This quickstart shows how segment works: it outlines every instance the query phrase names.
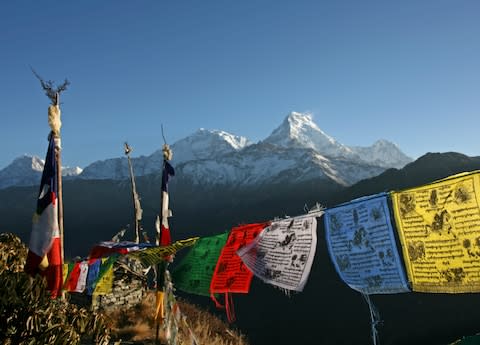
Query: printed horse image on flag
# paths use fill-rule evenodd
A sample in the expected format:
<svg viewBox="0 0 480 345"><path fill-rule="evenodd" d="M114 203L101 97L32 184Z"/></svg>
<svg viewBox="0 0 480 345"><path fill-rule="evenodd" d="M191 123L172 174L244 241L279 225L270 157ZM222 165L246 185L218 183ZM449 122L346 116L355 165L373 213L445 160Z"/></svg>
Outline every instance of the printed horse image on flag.
<svg viewBox="0 0 480 345"><path fill-rule="evenodd" d="M51 293L52 298L56 298L60 293L62 286L62 270L61 243L58 220L58 208L57 189L58 185L57 176L57 170L55 154L56 139L52 136L50 140L40 186L37 203L37 208L33 218L32 230L29 245L29 250L25 267L25 272L31 275L40 274L46 277L48 288Z"/></svg>

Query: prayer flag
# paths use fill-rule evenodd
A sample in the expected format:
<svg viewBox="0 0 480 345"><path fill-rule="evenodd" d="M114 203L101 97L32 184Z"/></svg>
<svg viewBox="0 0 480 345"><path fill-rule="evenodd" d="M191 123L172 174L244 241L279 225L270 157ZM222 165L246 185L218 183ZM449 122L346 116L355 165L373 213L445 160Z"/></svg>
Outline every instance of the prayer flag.
<svg viewBox="0 0 480 345"><path fill-rule="evenodd" d="M248 245L238 250L237 254L240 256L243 262L253 273L256 276L265 282L288 290L302 291L307 281L315 255L317 238L316 236L317 222L316 217L321 216L322 212L315 215L308 215L285 219L277 221L273 221L271 225L264 229L257 238Z"/></svg>
<svg viewBox="0 0 480 345"><path fill-rule="evenodd" d="M409 291L404 271L396 245L387 200L387 194L382 193L359 199L325 210L324 220L327 246L334 265L342 280L353 289L365 294L385 294L405 292Z"/></svg>
<svg viewBox="0 0 480 345"><path fill-rule="evenodd" d="M165 298L163 290L157 290L156 295L156 309L154 317L154 320L161 324L163 321L165 317L164 296Z"/></svg>
<svg viewBox="0 0 480 345"><path fill-rule="evenodd" d="M86 283L86 287L87 295L92 295L100 272L100 268L102 263L102 259L98 258L99 259L94 259L89 261L88 272Z"/></svg>
<svg viewBox="0 0 480 345"><path fill-rule="evenodd" d="M85 290L88 272L89 270L88 261L84 261L80 262L80 270L78 278L77 283L74 290L76 292L82 293Z"/></svg>
<svg viewBox="0 0 480 345"><path fill-rule="evenodd" d="M213 295L217 293L225 293L225 306L228 320L231 322L235 319L232 300L230 293L248 293L253 274L242 261L237 254L238 249L247 245L257 237L263 229L269 225L269 223L259 223L255 224L243 225L232 229L225 245L220 254L212 279L210 287L211 297L215 301L217 306L221 306Z"/></svg>
<svg viewBox="0 0 480 345"><path fill-rule="evenodd" d="M57 167L55 155L55 147L59 145L59 140L51 136L42 175L40 188L37 201L37 208L33 218L32 230L29 245L29 249L25 266L25 272L33 276L38 273L46 277L47 281L47 287L51 294L51 298L56 298L61 292L63 278L62 269L61 244L58 219L58 208L57 189L58 185L57 176Z"/></svg>
<svg viewBox="0 0 480 345"><path fill-rule="evenodd" d="M80 271L81 265L80 267L80 262L75 262L70 272L69 273L64 285L64 289L68 291L68 292L72 292L75 291L78 281L80 274L81 269Z"/></svg>
<svg viewBox="0 0 480 345"><path fill-rule="evenodd" d="M170 177L175 175L174 169L166 159L163 161L162 182L161 186L162 198L162 204L160 228L160 234L159 245L164 246L171 244L171 235L167 218L171 216L171 212L169 209L169 205L168 182Z"/></svg>
<svg viewBox="0 0 480 345"><path fill-rule="evenodd" d="M92 296L92 300L96 300L96 296L100 295L104 295L108 294L112 292L113 278L114 278L113 269L114 263L116 262L118 255L113 255L107 258L102 258L102 262L99 273L98 278L95 284L94 283L94 288Z"/></svg>
<svg viewBox="0 0 480 345"><path fill-rule="evenodd" d="M452 293L480 292L480 171L459 174L419 187L402 190L391 194L396 222L408 275L414 291L425 292Z"/></svg>
<svg viewBox="0 0 480 345"><path fill-rule="evenodd" d="M164 261L166 257L176 253L177 251L186 247L194 245L199 238L196 237L177 241L172 244L163 246L147 248L142 250L135 251L127 254L129 256L138 258L142 263L146 267L156 265Z"/></svg>
<svg viewBox="0 0 480 345"><path fill-rule="evenodd" d="M221 251L227 241L228 233L223 233L218 235L200 238L176 267L172 271L172 276L176 287L181 290L190 293L206 296L210 296L210 285L213 274L215 268Z"/></svg>
<svg viewBox="0 0 480 345"><path fill-rule="evenodd" d="M62 274L62 278L63 284L65 283L67 278L71 271L72 268L73 270L73 265L66 263L63 264Z"/></svg>

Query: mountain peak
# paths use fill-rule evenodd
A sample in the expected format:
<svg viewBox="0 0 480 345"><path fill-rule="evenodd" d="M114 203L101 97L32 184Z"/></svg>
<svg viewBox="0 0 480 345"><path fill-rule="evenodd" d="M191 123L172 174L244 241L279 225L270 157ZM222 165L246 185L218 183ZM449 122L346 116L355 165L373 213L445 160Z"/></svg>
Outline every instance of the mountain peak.
<svg viewBox="0 0 480 345"><path fill-rule="evenodd" d="M6 188L10 186L25 186L36 185L40 183L41 177L44 167L44 161L37 156L25 154L13 160L12 163L0 171L0 189ZM68 167L62 167L62 176L77 176L82 172L82 168L76 167L72 168Z"/></svg>
<svg viewBox="0 0 480 345"><path fill-rule="evenodd" d="M407 164L414 160L403 153L397 145L389 141L384 139L380 139L375 142L372 146L366 147L351 147L352 151L358 155L365 161L371 164L387 168L392 167L400 169Z"/></svg>
<svg viewBox="0 0 480 345"><path fill-rule="evenodd" d="M246 137L240 136L235 135L222 130L218 130L214 129L212 130L208 130L201 127L194 135L196 134L201 137L201 136L206 137L210 136L211 137L215 137L226 142L228 144L235 150L239 150L251 144L251 143Z"/></svg>
<svg viewBox="0 0 480 345"><path fill-rule="evenodd" d="M288 122L289 125L291 129L298 129L302 128L307 127L315 128L316 130L320 130L313 120L313 116L311 113L307 113L291 112L292 113L288 114L284 121L284 122Z"/></svg>
<svg viewBox="0 0 480 345"><path fill-rule="evenodd" d="M11 172L19 171L24 172L29 171L38 172L42 173L44 165L44 161L37 156L25 154L16 158L6 167L0 171L0 172L4 172L13 171Z"/></svg>
<svg viewBox="0 0 480 345"><path fill-rule="evenodd" d="M263 142L286 148L311 148L323 155L335 157L346 156L344 157L352 156L352 152L350 149L322 131L313 120L312 114L306 113L291 112L284 120L280 126L273 131L271 135L264 140Z"/></svg>
<svg viewBox="0 0 480 345"><path fill-rule="evenodd" d="M398 149L398 145L388 140L384 139L380 139L376 141L375 141L373 145L371 146L376 147L394 147Z"/></svg>
<svg viewBox="0 0 480 345"><path fill-rule="evenodd" d="M173 154L173 160L175 164L179 164L188 161L200 159L208 159L212 157L217 157L226 154L236 152L252 144L246 137L235 135L222 130L209 130L204 128L200 128L189 136L179 140L172 145ZM149 157L161 157L162 153L161 150L158 150Z"/></svg>

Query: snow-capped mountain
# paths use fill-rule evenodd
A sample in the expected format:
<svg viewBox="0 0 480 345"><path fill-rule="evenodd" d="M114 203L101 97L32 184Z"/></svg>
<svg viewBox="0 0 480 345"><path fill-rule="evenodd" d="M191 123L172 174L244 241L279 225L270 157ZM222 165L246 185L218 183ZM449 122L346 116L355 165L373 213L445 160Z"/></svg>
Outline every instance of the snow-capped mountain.
<svg viewBox="0 0 480 345"><path fill-rule="evenodd" d="M224 131L200 129L193 134L174 143L171 147L173 154L172 164L177 165L186 162L206 159L214 157L219 157L234 153L252 144L247 138L233 135ZM85 168L80 177L87 179L123 179L129 177L128 163L126 158L114 158L95 162ZM162 148L149 155L131 159L135 175L140 176L160 172L163 160Z"/></svg>
<svg viewBox="0 0 480 345"><path fill-rule="evenodd" d="M219 130L207 130L202 128L191 135L176 142L172 145L173 155L172 163L177 164L189 161L192 161L200 159L208 159L211 157L218 157L233 153L241 150L247 146L253 144L246 137L238 136ZM152 154L152 156L159 156L160 160L163 160L162 150L160 149Z"/></svg>
<svg viewBox="0 0 480 345"><path fill-rule="evenodd" d="M177 175L196 183L223 185L249 185L262 183L286 181L296 182L317 178L331 179L342 185L349 185L362 179L374 176L391 167L401 167L411 161L395 145L384 140L379 141L370 147L349 147L339 142L324 132L315 124L311 115L292 112L285 119L266 139L256 144L249 142L246 138L233 135L223 131L201 129L189 136L174 143L172 149L174 153L172 163L177 168ZM117 179L129 178L126 158L118 158L96 162L85 168L80 177L102 179L110 178ZM144 156L133 159L134 171L137 176L160 172L163 158L161 148L149 156Z"/></svg>
<svg viewBox="0 0 480 345"><path fill-rule="evenodd" d="M272 132L270 136L263 141L278 146L288 148L296 147L311 148L325 156L334 157L342 157L348 159L355 160L374 165L386 168L401 168L413 160L404 154L396 145L386 140L379 140L369 147L350 147L340 143L324 132L315 124L311 115L307 113L303 114L301 113L293 112L288 115L280 126Z"/></svg>
<svg viewBox="0 0 480 345"><path fill-rule="evenodd" d="M383 139L382 139L375 142L372 146L368 147L350 147L350 149L362 159L362 160L371 164L387 168L391 168L391 167L399 169L403 167L408 163L412 162L412 159L404 154L397 145L393 143Z"/></svg>
<svg viewBox="0 0 480 345"><path fill-rule="evenodd" d="M307 113L302 113L292 112L286 117L281 125L273 131L271 135L263 141L276 146L287 148L310 148L324 155L332 157L354 157L355 153L348 147L340 143L325 133L314 123L311 115Z"/></svg>
<svg viewBox="0 0 480 345"><path fill-rule="evenodd" d="M6 188L12 186L24 186L39 185L40 183L42 173L44 166L44 162L45 161L36 156L24 155L17 158L9 165L0 171L0 189ZM82 168L76 167L72 168L68 167L62 167L62 176L66 176L73 177L77 176L82 172Z"/></svg>
<svg viewBox="0 0 480 345"><path fill-rule="evenodd" d="M237 185L252 185L274 183L293 183L315 179L332 180L341 185L350 185L360 180L377 175L384 171L384 168L349 160L342 157L327 157L322 155L310 148L285 148L266 143L260 143L251 145L239 152L217 158L191 161L177 166L177 174L196 184Z"/></svg>
<svg viewBox="0 0 480 345"><path fill-rule="evenodd" d="M396 145L385 140L380 140L369 147L350 147L338 142L319 128L310 114L292 112L284 120L266 139L255 144L244 137L238 136L219 130L200 129L191 135L172 144L173 156L172 163L177 171L177 175L196 183L243 185L284 181L304 181L316 178L330 179L344 185L349 185L363 179L372 177L391 167L400 168L412 161ZM84 179L125 179L129 177L128 160L124 157L93 162L78 175L79 170L73 172L72 176ZM38 170L22 167L14 168L14 163L0 172L0 188L11 185L37 184L44 163L40 164ZM134 172L136 176L160 173L163 159L162 150L160 148L150 155L132 158Z"/></svg>

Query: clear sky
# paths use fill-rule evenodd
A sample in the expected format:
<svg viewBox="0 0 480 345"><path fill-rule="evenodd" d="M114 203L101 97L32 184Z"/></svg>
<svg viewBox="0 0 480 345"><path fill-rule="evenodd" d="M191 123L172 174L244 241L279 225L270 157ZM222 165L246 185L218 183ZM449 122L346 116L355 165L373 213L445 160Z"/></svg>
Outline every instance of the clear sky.
<svg viewBox="0 0 480 345"><path fill-rule="evenodd" d="M473 156L480 155L480 0L403 0L399 1L339 0L286 1L278 0L247 0L63 1L0 1L0 111L2 124L0 128L0 170L23 153L45 156L49 129L47 121L48 99L30 70L30 65L44 78L60 83L67 77L72 83L62 97L62 116L63 162L67 165L84 167L96 160L122 156L125 139L134 147L133 156L150 154L161 146L161 123L165 129L167 140L171 144L201 128L218 129L245 136L255 142L268 136L290 111L313 112L315 121L324 131L345 145L368 146L381 137L394 142L408 155L417 158L427 152L457 151Z"/></svg>

